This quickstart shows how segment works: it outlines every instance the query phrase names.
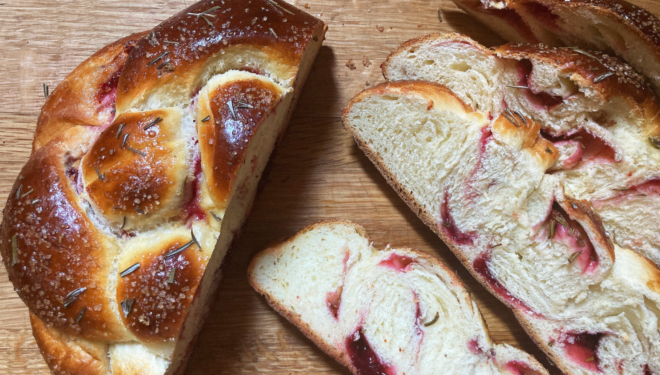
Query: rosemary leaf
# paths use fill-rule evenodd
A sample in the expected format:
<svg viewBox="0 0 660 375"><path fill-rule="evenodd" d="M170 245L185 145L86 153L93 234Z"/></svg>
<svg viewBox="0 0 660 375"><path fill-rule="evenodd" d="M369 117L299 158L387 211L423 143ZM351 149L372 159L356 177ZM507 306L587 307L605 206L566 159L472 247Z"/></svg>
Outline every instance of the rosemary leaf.
<svg viewBox="0 0 660 375"><path fill-rule="evenodd" d="M118 130L116 134L116 138L119 139L119 137L123 129L126 124L125 123L121 123L123 124L120 124Z"/></svg>
<svg viewBox="0 0 660 375"><path fill-rule="evenodd" d="M164 259L167 259L175 256L182 252L196 242L192 240L191 241L187 243L179 248L169 253L164 256Z"/></svg>

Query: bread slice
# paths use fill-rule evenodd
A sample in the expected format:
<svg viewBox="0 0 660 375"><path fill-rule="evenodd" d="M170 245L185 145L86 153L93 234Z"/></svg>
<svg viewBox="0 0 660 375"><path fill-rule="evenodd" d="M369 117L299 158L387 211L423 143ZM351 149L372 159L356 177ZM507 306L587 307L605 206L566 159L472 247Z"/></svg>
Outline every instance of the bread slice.
<svg viewBox="0 0 660 375"><path fill-rule="evenodd" d="M497 118L504 110L513 121L520 121L519 115L531 118L541 125L542 135L553 143L559 152L559 158L552 168L553 174L561 180L566 191L572 197L589 201L602 219L606 228L618 245L631 249L660 264L660 235L656 224L660 217L660 125L659 106L654 94L628 66L613 58L597 52L571 49L557 49L540 46L509 44L490 51L467 37L456 34L435 34L406 42L390 55L382 66L385 77L390 80L418 79L443 84L473 108L488 112Z"/></svg>
<svg viewBox="0 0 660 375"><path fill-rule="evenodd" d="M352 133L357 143L398 193L428 226L439 235L476 278L513 310L525 329L563 372L570 374L632 374L660 372L660 335L658 331L660 270L647 259L612 244L608 238L597 214L592 211L588 202L570 197L563 187L562 177L548 172L560 157L557 148L540 134L540 126L525 116L513 121L504 116L494 117L472 109L444 86L420 81L401 81L384 83L366 90L350 101L343 113L344 126Z"/></svg>
<svg viewBox="0 0 660 375"><path fill-rule="evenodd" d="M656 93L660 95L660 21L655 15L640 7L622 0L453 0L456 5L486 24L508 41L513 42L543 43L550 46L574 46L591 50L597 50L617 55L649 79Z"/></svg>
<svg viewBox="0 0 660 375"><path fill-rule="evenodd" d="M250 285L263 295L271 306L295 325L318 346L355 374L471 374L475 373L502 374L547 374L546 370L530 355L508 345L495 344L491 340L478 308L457 276L436 258L422 252L407 248L377 250L371 245L363 227L349 221L326 221L307 226L291 238L259 253L250 263L248 274Z"/></svg>

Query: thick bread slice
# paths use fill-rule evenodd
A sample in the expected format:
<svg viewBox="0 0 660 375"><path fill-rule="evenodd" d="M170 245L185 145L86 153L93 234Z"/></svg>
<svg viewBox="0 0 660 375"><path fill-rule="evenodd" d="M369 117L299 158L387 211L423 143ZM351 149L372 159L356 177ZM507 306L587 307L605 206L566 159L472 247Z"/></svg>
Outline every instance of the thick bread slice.
<svg viewBox="0 0 660 375"><path fill-rule="evenodd" d="M540 123L544 137L553 142L561 154L552 171L563 183L567 193L572 197L590 201L617 245L635 250L660 265L660 233L656 224L660 219L660 119L660 108L653 92L645 86L642 78L618 60L600 53L581 50L548 48L541 46L509 44L491 51L464 36L456 34L435 34L406 42L390 55L382 67L385 77L390 80L425 80L445 85L474 108L489 111L495 117L508 109L509 119L520 121L518 113Z"/></svg>
<svg viewBox="0 0 660 375"><path fill-rule="evenodd" d="M348 221L327 221L310 225L288 240L264 250L252 260L248 272L249 283L265 297L270 305L300 329L322 349L357 375L375 374L547 374L546 370L531 356L513 347L492 342L476 305L457 276L436 258L422 252L407 248L377 250L370 244L363 227Z"/></svg>
<svg viewBox="0 0 660 375"><path fill-rule="evenodd" d="M660 335L658 331L660 270L643 257L613 245L606 236L599 218L585 201L574 199L565 194L560 177L547 173L559 157L556 147L540 135L539 126L527 117L515 123L502 116L493 119L462 104L456 96L444 87L429 82L388 82L366 90L354 98L344 110L344 125L354 136L358 144L399 194L427 225L439 235L477 279L512 309L530 335L563 371L570 374L622 374L660 373Z"/></svg>
<svg viewBox="0 0 660 375"><path fill-rule="evenodd" d="M543 43L552 46L575 46L615 54L650 79L656 93L660 94L660 21L655 15L640 7L621 0L453 0L458 6L492 28L508 41L515 42Z"/></svg>

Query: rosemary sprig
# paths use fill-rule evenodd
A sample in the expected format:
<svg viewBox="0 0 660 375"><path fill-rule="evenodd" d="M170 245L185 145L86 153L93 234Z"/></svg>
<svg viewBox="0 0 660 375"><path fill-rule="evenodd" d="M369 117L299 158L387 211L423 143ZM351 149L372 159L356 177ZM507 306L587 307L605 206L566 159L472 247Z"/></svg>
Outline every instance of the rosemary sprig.
<svg viewBox="0 0 660 375"><path fill-rule="evenodd" d="M522 120L523 124L527 125L527 121L526 119L520 111L516 109L515 111L514 109L514 113Z"/></svg>
<svg viewBox="0 0 660 375"><path fill-rule="evenodd" d="M505 112L503 112L502 115L504 117L511 123L512 123L514 126L519 127L521 126L512 118Z"/></svg>
<svg viewBox="0 0 660 375"><path fill-rule="evenodd" d="M202 16L216 17L216 15L210 14L209 13L217 10L221 8L220 6L215 6L213 7L208 9L200 13L188 13L188 15L193 15L197 17L198 19L201 15Z"/></svg>
<svg viewBox="0 0 660 375"><path fill-rule="evenodd" d="M548 231L548 239L551 240L552 240L555 234L556 222L555 220L550 220Z"/></svg>
<svg viewBox="0 0 660 375"><path fill-rule="evenodd" d="M442 221L442 225L448 228L452 225L448 222L444 221Z"/></svg>
<svg viewBox="0 0 660 375"><path fill-rule="evenodd" d="M191 236L193 241L198 247L200 251L202 250L202 246L201 245L194 234L194 232L192 228L191 229Z"/></svg>
<svg viewBox="0 0 660 375"><path fill-rule="evenodd" d="M20 198L24 198L25 197L33 192L34 192L33 188L30 188L30 190L24 193L20 196Z"/></svg>
<svg viewBox="0 0 660 375"><path fill-rule="evenodd" d="M268 2L272 5L277 7L289 14L292 15L294 15L294 13L288 10L277 3L275 1L269 0Z"/></svg>
<svg viewBox="0 0 660 375"><path fill-rule="evenodd" d="M131 135L128 133L126 134L125 134L122 140L121 147L122 148L124 148L128 138Z"/></svg>
<svg viewBox="0 0 660 375"><path fill-rule="evenodd" d="M47 86L44 82L43 84L44 98L48 98L49 96L49 89L48 84Z"/></svg>
<svg viewBox="0 0 660 375"><path fill-rule="evenodd" d="M188 176L187 175L184 179L184 181L178 195L183 195L185 191L185 188L187 181Z"/></svg>
<svg viewBox="0 0 660 375"><path fill-rule="evenodd" d="M425 327L428 327L436 323L439 319L439 312L436 312L436 314L434 318L429 322L425 323L424 324Z"/></svg>
<svg viewBox="0 0 660 375"><path fill-rule="evenodd" d="M237 120L237 118L234 110L232 101L230 100L227 104L230 110L230 112L234 120Z"/></svg>
<svg viewBox="0 0 660 375"><path fill-rule="evenodd" d="M529 89L529 87L525 86L511 85L507 85L505 86L509 88L522 89Z"/></svg>
<svg viewBox="0 0 660 375"><path fill-rule="evenodd" d="M554 220L555 220L561 224L566 227L567 227L571 226L569 224L564 217L560 215L556 215L554 218Z"/></svg>
<svg viewBox="0 0 660 375"><path fill-rule="evenodd" d="M147 66L151 66L158 62L160 60L165 56L169 54L170 52L168 51L166 51L162 53L148 63Z"/></svg>
<svg viewBox="0 0 660 375"><path fill-rule="evenodd" d="M628 187L626 188L616 188L612 190L619 191L627 191L631 189Z"/></svg>
<svg viewBox="0 0 660 375"><path fill-rule="evenodd" d="M560 47L560 49L568 49L572 50L577 53L591 58L597 61L603 65L605 65L599 58L590 53L576 47Z"/></svg>
<svg viewBox="0 0 660 375"><path fill-rule="evenodd" d="M131 311L132 311L132 307L135 300L135 298L128 299L128 298L121 302L122 311L123 311L125 317L127 318Z"/></svg>
<svg viewBox="0 0 660 375"><path fill-rule="evenodd" d="M164 40L164 43L168 44L172 44L177 45L180 43L175 41Z"/></svg>
<svg viewBox="0 0 660 375"><path fill-rule="evenodd" d="M550 154L553 154L552 150L548 147L547 146L545 151Z"/></svg>
<svg viewBox="0 0 660 375"><path fill-rule="evenodd" d="M16 199L20 199L21 195L22 186L24 185L20 184L16 192Z"/></svg>
<svg viewBox="0 0 660 375"><path fill-rule="evenodd" d="M210 115L201 120L202 123L208 122L210 119Z"/></svg>
<svg viewBox="0 0 660 375"><path fill-rule="evenodd" d="M122 277L122 278L134 272L141 267L139 262L132 265L120 273L120 277Z"/></svg>
<svg viewBox="0 0 660 375"><path fill-rule="evenodd" d="M86 287L81 287L70 292L66 297L63 304L65 309L66 308L67 308L75 302L78 298L86 289Z"/></svg>
<svg viewBox="0 0 660 375"><path fill-rule="evenodd" d="M210 212L212 216L213 216L216 221L221 222L222 219L218 217L215 213L211 212Z"/></svg>
<svg viewBox="0 0 660 375"><path fill-rule="evenodd" d="M270 33L274 36L277 41L279 39L278 36L272 28L269 28Z"/></svg>
<svg viewBox="0 0 660 375"><path fill-rule="evenodd" d="M116 138L119 139L119 137L123 129L126 124L125 123L121 123L123 124L120 124L118 130L116 134Z"/></svg>
<svg viewBox="0 0 660 375"><path fill-rule="evenodd" d="M14 234L11 239L12 249L12 260L11 264L13 268L18 262L18 249L17 238L18 234Z"/></svg>
<svg viewBox="0 0 660 375"><path fill-rule="evenodd" d="M119 228L122 230L123 230L125 226L127 221L127 217L125 216L123 216L123 222L121 227Z"/></svg>
<svg viewBox="0 0 660 375"><path fill-rule="evenodd" d="M649 137L649 140L652 146L657 149L660 149L660 140L656 139L658 138Z"/></svg>
<svg viewBox="0 0 660 375"><path fill-rule="evenodd" d="M191 241L182 246L175 250L169 253L164 256L164 259L167 259L175 256L182 252L196 242L192 240Z"/></svg>
<svg viewBox="0 0 660 375"><path fill-rule="evenodd" d="M569 263L572 263L582 252L583 251L579 251L574 253L573 253L569 259Z"/></svg>
<svg viewBox="0 0 660 375"><path fill-rule="evenodd" d="M145 130L145 131L154 126L158 124L162 121L162 118L158 117L157 118L144 127L143 130Z"/></svg>
<svg viewBox="0 0 660 375"><path fill-rule="evenodd" d="M551 347L554 345L555 341L556 340L552 339L548 342L548 346Z"/></svg>
<svg viewBox="0 0 660 375"><path fill-rule="evenodd" d="M98 177L99 181L103 182L105 177L105 173L101 174L96 166L94 166L94 169Z"/></svg>
<svg viewBox="0 0 660 375"><path fill-rule="evenodd" d="M76 324L80 323L86 310L86 306L83 306L79 312L76 319Z"/></svg>
<svg viewBox="0 0 660 375"><path fill-rule="evenodd" d="M253 109L254 107L248 103L244 102L239 100L238 103L238 108L241 109L250 108L248 109Z"/></svg>
<svg viewBox="0 0 660 375"><path fill-rule="evenodd" d="M176 268L172 268L170 271L168 278L168 284L173 284L175 281L176 272Z"/></svg>
<svg viewBox="0 0 660 375"><path fill-rule="evenodd" d="M147 215L145 214L147 213L138 206L135 207L135 208L137 212L143 215Z"/></svg>
<svg viewBox="0 0 660 375"><path fill-rule="evenodd" d="M612 72L607 72L609 73L605 73L597 77L593 80L593 83L598 83L608 78L615 74Z"/></svg>
<svg viewBox="0 0 660 375"><path fill-rule="evenodd" d="M145 157L147 156L147 154L141 151L140 151L128 146L127 146L124 148L136 154L138 154Z"/></svg>

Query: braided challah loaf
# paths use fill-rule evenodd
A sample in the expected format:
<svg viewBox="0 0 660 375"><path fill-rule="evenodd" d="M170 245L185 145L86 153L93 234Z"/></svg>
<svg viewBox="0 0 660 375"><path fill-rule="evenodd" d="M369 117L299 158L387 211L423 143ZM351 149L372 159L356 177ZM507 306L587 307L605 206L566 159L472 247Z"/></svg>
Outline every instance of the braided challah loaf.
<svg viewBox="0 0 660 375"><path fill-rule="evenodd" d="M563 177L551 172L560 157L559 146L542 136L539 124L523 114L492 114L474 110L444 86L421 81L401 81L382 84L366 90L354 98L344 110L344 123L359 145L399 194L428 226L439 235L477 279L512 309L530 335L563 372L570 374L660 374L660 269L643 256L612 244L598 216L587 201L571 198Z"/></svg>
<svg viewBox="0 0 660 375"><path fill-rule="evenodd" d="M43 107L35 135L33 153L17 179L6 205L2 230L2 257L16 291L29 308L35 337L50 368L57 374L181 374L221 275L220 265L251 206L260 177L276 141L284 131L304 81L323 40L326 25L319 20L283 2L272 0L207 0L195 4L147 32L127 37L106 47L79 66L56 89Z"/></svg>
<svg viewBox="0 0 660 375"><path fill-rule="evenodd" d="M554 144L559 153L559 158L550 171L561 180L565 190L571 197L590 201L616 244L631 249L660 264L660 232L657 227L660 213L660 105L641 77L620 61L601 53L576 49L558 49L527 45L509 44L490 51L469 38L456 34L434 34L407 42L390 55L383 65L383 73L388 80L420 79L445 85L473 108L489 112L496 117L502 113L519 122L518 114L531 118L540 124L543 136Z"/></svg>
<svg viewBox="0 0 660 375"><path fill-rule="evenodd" d="M434 374L492 374L535 375L548 373L532 356L510 346L492 343L477 307L457 276L442 263L430 255L408 248L377 250L371 246L363 228L349 221L327 221L310 225L288 240L262 251L251 262L248 271L249 283L267 299L268 303L295 325L321 348L357 375Z"/></svg>
<svg viewBox="0 0 660 375"><path fill-rule="evenodd" d="M550 46L576 46L590 50L598 50L617 55L649 79L656 94L660 95L660 19L645 9L622 0L453 0L456 5L489 26L505 39L510 42L543 43Z"/></svg>

